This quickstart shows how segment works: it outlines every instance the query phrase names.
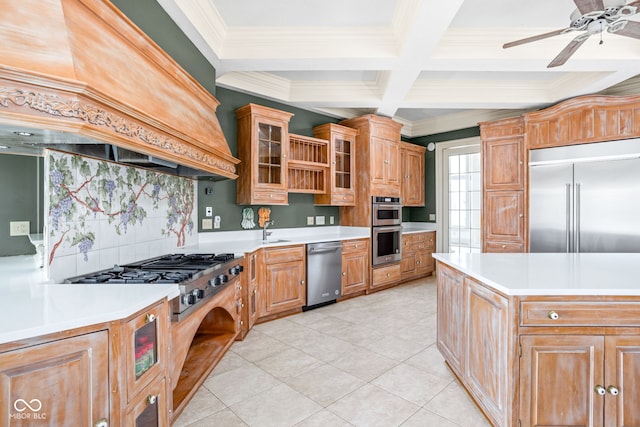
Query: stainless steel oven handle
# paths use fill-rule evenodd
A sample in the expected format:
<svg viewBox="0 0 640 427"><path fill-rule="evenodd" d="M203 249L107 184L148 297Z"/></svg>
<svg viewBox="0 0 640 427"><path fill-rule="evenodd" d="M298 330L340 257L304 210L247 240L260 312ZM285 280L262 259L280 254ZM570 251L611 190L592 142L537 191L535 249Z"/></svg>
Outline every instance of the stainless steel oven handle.
<svg viewBox="0 0 640 427"><path fill-rule="evenodd" d="M379 232L401 232L403 227L399 226L375 226L374 225L373 230Z"/></svg>

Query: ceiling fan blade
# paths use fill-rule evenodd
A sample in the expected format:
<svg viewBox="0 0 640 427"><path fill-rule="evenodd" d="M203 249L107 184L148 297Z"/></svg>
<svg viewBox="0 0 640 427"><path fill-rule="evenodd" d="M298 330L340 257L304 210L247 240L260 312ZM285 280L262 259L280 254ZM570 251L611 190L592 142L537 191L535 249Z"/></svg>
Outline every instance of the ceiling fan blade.
<svg viewBox="0 0 640 427"><path fill-rule="evenodd" d="M557 30L550 32L541 34L534 36L529 37L504 44L503 47L504 49L524 44L544 39L565 33L574 30L571 28L567 28L563 29Z"/></svg>
<svg viewBox="0 0 640 427"><path fill-rule="evenodd" d="M626 22L623 27L614 31L608 31L611 33L630 37L640 39L640 22L632 21L617 21L620 22Z"/></svg>
<svg viewBox="0 0 640 427"><path fill-rule="evenodd" d="M573 0L579 12L583 15L587 14L594 11L604 11L604 5L603 0Z"/></svg>
<svg viewBox="0 0 640 427"><path fill-rule="evenodd" d="M547 68L557 67L564 64L578 49L588 38L583 35L580 35L571 41L548 65Z"/></svg>

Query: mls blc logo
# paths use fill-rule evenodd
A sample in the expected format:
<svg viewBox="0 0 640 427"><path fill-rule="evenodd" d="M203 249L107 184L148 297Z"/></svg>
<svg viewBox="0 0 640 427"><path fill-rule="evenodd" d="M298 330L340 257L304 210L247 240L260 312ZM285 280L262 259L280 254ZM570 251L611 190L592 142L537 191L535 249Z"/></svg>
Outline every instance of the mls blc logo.
<svg viewBox="0 0 640 427"><path fill-rule="evenodd" d="M38 420L36 419L46 420L46 413L39 413L42 408L42 402L38 399L32 399L28 401L20 398L15 400L13 406L17 413L10 414L10 418L17 419L31 419Z"/></svg>

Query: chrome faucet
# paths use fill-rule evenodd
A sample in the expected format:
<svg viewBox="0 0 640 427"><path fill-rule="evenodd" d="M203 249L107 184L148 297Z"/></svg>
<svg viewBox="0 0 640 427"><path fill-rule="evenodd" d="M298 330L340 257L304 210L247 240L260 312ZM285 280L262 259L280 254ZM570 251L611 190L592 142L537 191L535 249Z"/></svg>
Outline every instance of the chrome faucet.
<svg viewBox="0 0 640 427"><path fill-rule="evenodd" d="M272 220L270 221L265 221L263 227L263 236L262 240L265 241L267 241L268 235L269 237L272 233L271 231L267 231L267 229L269 225L273 225L274 221Z"/></svg>

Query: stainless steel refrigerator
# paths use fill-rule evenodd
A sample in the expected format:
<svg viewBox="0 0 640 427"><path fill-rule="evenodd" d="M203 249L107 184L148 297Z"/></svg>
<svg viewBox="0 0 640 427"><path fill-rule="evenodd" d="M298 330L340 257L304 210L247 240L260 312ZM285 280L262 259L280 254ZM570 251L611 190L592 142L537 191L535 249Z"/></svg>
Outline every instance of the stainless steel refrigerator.
<svg viewBox="0 0 640 427"><path fill-rule="evenodd" d="M534 150L530 152L529 175L530 205L530 252L640 252L640 139L627 140Z"/></svg>

